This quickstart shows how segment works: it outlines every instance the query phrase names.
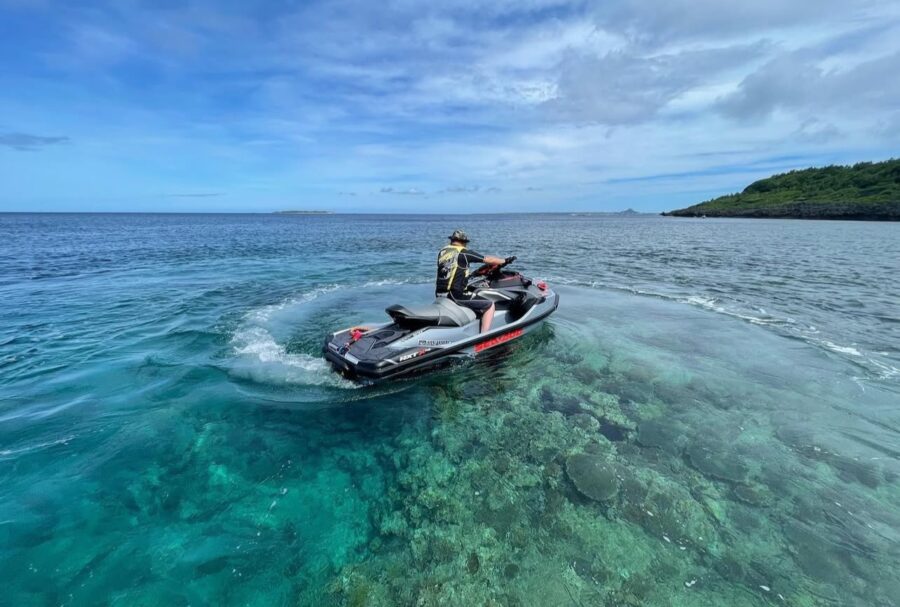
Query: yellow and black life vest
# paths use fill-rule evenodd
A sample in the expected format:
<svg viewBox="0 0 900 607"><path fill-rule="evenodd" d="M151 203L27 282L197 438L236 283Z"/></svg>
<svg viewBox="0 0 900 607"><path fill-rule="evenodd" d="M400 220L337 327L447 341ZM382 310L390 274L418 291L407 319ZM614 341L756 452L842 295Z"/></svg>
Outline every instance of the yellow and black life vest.
<svg viewBox="0 0 900 607"><path fill-rule="evenodd" d="M465 288L469 271L467 266L464 270L460 268L459 260L460 254L466 249L460 245L448 245L440 250L438 255L437 266L436 295L443 295L450 292L461 293Z"/></svg>

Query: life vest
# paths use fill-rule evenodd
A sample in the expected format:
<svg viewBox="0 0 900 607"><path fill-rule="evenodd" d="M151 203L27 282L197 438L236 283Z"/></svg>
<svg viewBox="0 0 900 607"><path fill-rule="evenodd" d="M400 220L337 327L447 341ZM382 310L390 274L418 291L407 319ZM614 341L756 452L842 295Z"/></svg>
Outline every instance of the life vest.
<svg viewBox="0 0 900 607"><path fill-rule="evenodd" d="M438 255L437 266L436 294L441 295L449 293L451 291L456 290L460 291L464 290L469 272L468 267L460 273L459 260L459 254L465 250L465 247L458 245L448 245L440 250ZM454 290L454 285L458 287Z"/></svg>

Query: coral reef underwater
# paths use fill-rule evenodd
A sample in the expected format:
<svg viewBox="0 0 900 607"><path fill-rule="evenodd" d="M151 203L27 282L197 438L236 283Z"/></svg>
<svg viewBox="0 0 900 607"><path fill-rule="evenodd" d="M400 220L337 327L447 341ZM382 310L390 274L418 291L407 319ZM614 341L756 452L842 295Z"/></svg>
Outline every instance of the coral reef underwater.
<svg viewBox="0 0 900 607"><path fill-rule="evenodd" d="M4 492L17 498L0 503L0 559L6 588L2 600L11 605L272 605L344 607L421 606L866 605L888 607L900 597L900 495L895 453L859 430L862 418L849 402L888 412L894 394L841 381L814 381L805 369L833 364L809 347L790 354L809 357L794 366L780 365L784 351L769 358L746 354L776 348L781 339L731 321L712 323L679 310L669 322L692 329L677 331L663 323L672 304L607 298L620 323L554 321L532 337L490 356L422 379L366 389L319 387L320 403L305 407L223 365L178 367L150 357L124 379L103 378L142 386L143 402L161 404L132 410L125 399L102 425L76 418L65 427L74 437L6 467ZM307 329L291 342L297 361L317 348L317 335ZM569 292L566 312L572 319L589 316ZM205 349L215 349L218 336L193 337Z"/></svg>
<svg viewBox="0 0 900 607"><path fill-rule="evenodd" d="M777 437L761 416L729 410L703 382L688 376L658 382L637 361L611 360L586 349L566 354L560 364L530 361L534 382L497 373L478 382L459 380L431 388L437 418L426 433L406 429L379 454L398 481L374 515L377 532L368 545L369 556L345 567L331 582L329 599L340 605L824 605L893 605L900 587L892 577L898 563L896 531L900 518L889 502L898 499L896 479L873 463L829 456L816 447L814 438L783 428ZM707 416L709 403L718 408L712 424ZM761 392L756 399L778 396Z"/></svg>

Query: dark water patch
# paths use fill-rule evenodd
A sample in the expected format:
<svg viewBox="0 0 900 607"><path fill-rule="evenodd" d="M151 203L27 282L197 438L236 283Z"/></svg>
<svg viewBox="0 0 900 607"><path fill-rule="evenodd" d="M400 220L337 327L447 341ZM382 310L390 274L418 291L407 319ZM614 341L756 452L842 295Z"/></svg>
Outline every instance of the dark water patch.
<svg viewBox="0 0 900 607"><path fill-rule="evenodd" d="M630 434L627 429L610 422L606 421L604 423L600 423L599 430L604 437L613 442L619 442L628 440Z"/></svg>
<svg viewBox="0 0 900 607"><path fill-rule="evenodd" d="M870 462L862 461L857 458L835 456L829 458L829 462L838 471L838 475L844 480L848 482L857 482L873 489L877 489L883 481L883 476L877 464Z"/></svg>
<svg viewBox="0 0 900 607"><path fill-rule="evenodd" d="M891 446L877 441L868 436L864 436L857 432L853 432L843 431L842 435L876 453L886 456L892 460L900 462L900 451Z"/></svg>
<svg viewBox="0 0 900 607"><path fill-rule="evenodd" d="M473 575L477 574L480 568L480 560L477 554L473 552L469 554L466 563L466 568L469 574Z"/></svg>
<svg viewBox="0 0 900 607"><path fill-rule="evenodd" d="M697 441L689 445L686 452L690 463L700 472L712 478L737 483L745 481L747 477L748 468L734 453L730 452L724 444L715 442L702 444Z"/></svg>
<svg viewBox="0 0 900 607"><path fill-rule="evenodd" d="M619 483L613 468L602 456L585 454L575 454L566 459L566 470L569 477L581 493L587 497L596 501L603 502L611 501L618 495Z"/></svg>
<svg viewBox="0 0 900 607"><path fill-rule="evenodd" d="M753 484L745 484L741 483L735 485L732 489L735 497L739 500L752 506L761 507L771 504L773 497L769 491L764 486Z"/></svg>
<svg viewBox="0 0 900 607"><path fill-rule="evenodd" d="M789 521L784 528L785 537L788 542L789 550L805 573L807 575L827 584L831 584L836 580L844 577L839 561L834 557L831 545L824 541L812 528L794 521Z"/></svg>
<svg viewBox="0 0 900 607"><path fill-rule="evenodd" d="M687 439L680 425L676 420L668 419L653 419L642 422L638 425L636 439L640 446L661 449L674 456L680 455L687 443Z"/></svg>
<svg viewBox="0 0 900 607"><path fill-rule="evenodd" d="M555 393L551 387L544 386L541 390L542 405L548 410L557 411L565 415L584 414L584 410L581 405L581 400L577 397L570 395Z"/></svg>

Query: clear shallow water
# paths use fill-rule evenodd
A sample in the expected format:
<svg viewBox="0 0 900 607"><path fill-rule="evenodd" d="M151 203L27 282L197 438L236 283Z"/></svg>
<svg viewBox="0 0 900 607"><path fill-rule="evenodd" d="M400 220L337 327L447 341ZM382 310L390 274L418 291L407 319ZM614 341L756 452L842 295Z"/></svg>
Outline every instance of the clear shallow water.
<svg viewBox="0 0 900 607"><path fill-rule="evenodd" d="M463 217L0 215L0 492L0 581L11 604L283 604L718 605L892 605L900 592L894 573L900 569L900 321L898 317L900 234L892 224L549 216ZM520 255L522 270L560 285L562 306L540 333L494 358L410 382L360 390L331 375L317 353L325 330L381 317L383 308L401 298L428 298L433 253L453 227L466 227L484 252Z"/></svg>

